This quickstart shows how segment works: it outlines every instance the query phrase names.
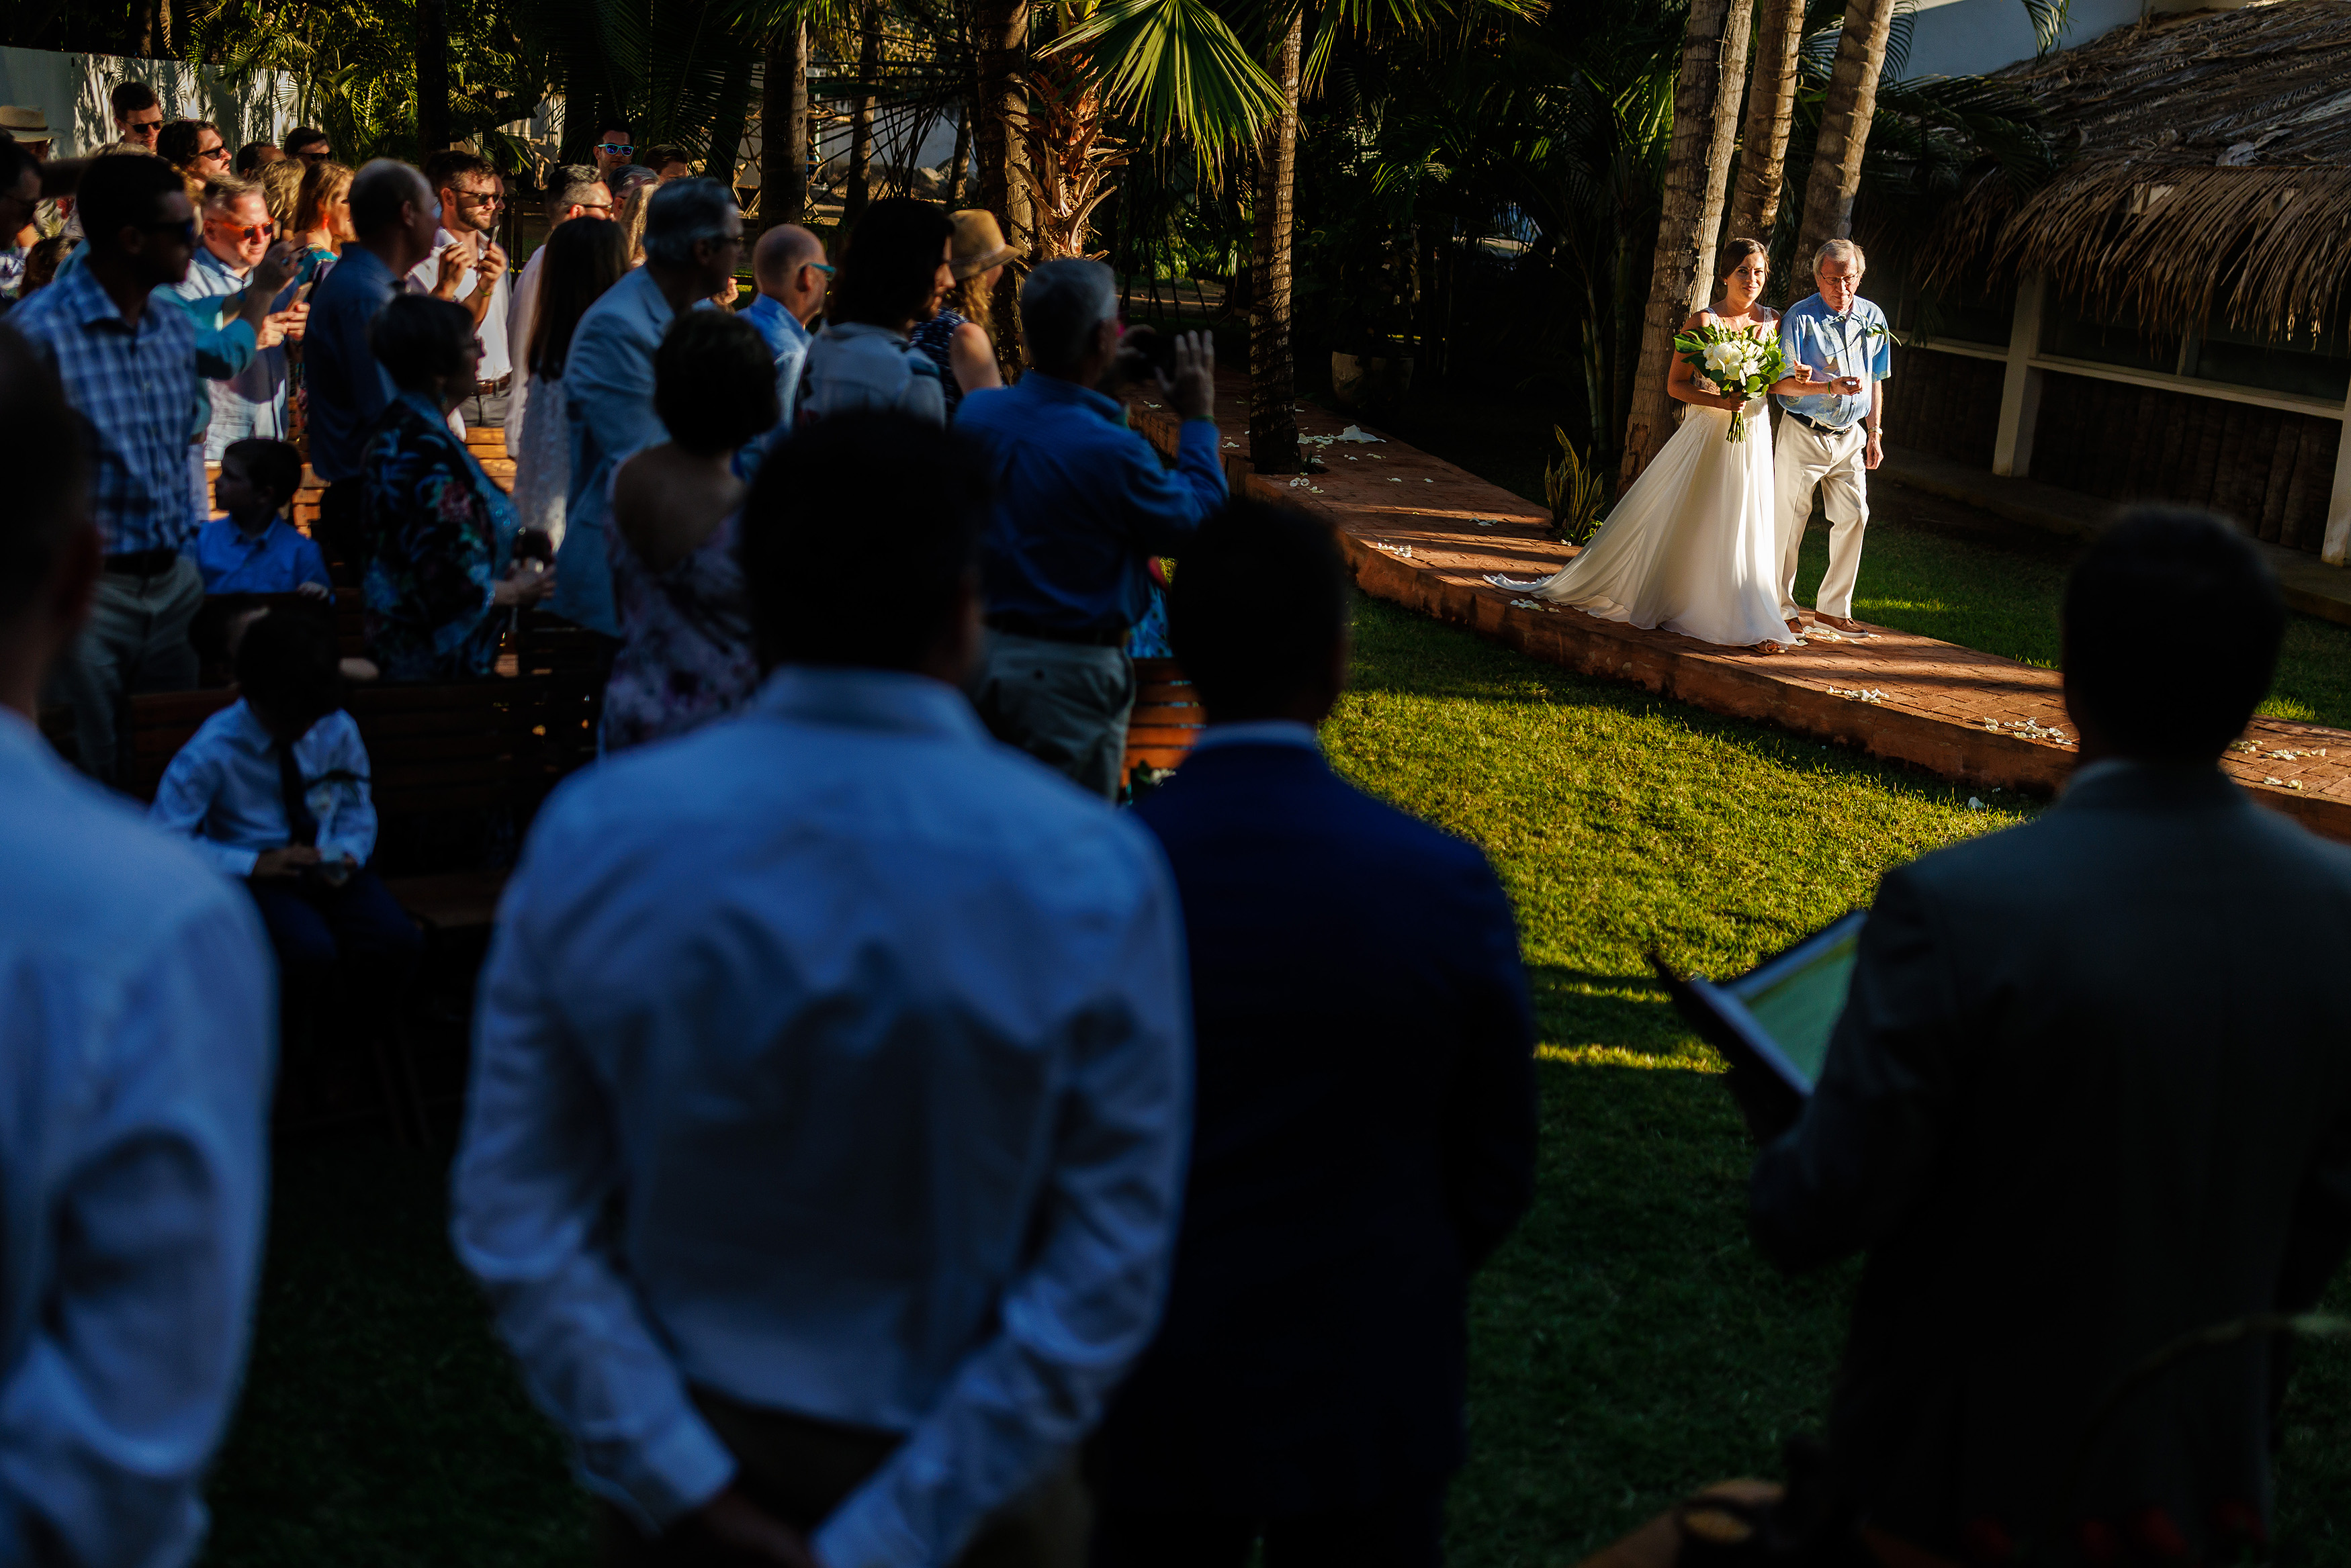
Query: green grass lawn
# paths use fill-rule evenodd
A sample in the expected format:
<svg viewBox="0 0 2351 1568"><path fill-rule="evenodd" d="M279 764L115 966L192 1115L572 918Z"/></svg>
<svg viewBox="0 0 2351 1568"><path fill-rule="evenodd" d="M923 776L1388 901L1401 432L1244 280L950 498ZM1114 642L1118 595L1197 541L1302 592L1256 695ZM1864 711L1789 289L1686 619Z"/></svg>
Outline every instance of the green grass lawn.
<svg viewBox="0 0 2351 1568"><path fill-rule="evenodd" d="M1541 1012L1544 1141L1538 1205L1480 1279L1473 1302L1472 1459L1453 1492L1452 1556L1465 1567L1568 1563L1709 1479L1773 1469L1782 1438L1820 1422L1853 1279L1851 1268L1790 1282L1751 1254L1741 1219L1749 1149L1712 1058L1682 1027L1642 961L1652 946L1688 970L1732 973L1869 897L1883 869L1957 837L2018 821L2031 807L2002 794L1970 812L1963 789L1555 669L1372 600L1359 606L1357 682L1326 731L1334 762L1368 788L1487 846L1517 901ZM573 1564L587 1552L586 1513L552 1434L529 1407L445 1245L441 1159L348 1140L281 1154L263 1306L247 1394L212 1489L217 1530L206 1562L220 1565ZM2351 1355L2335 1346L2312 1355L2294 1385L2282 1480L2282 1562L2351 1564Z"/></svg>

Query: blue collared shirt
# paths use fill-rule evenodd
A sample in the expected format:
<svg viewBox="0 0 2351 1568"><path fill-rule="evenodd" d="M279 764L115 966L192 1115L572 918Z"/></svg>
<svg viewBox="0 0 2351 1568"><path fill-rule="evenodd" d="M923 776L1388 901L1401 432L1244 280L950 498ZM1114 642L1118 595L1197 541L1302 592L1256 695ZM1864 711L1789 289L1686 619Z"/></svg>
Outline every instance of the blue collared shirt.
<svg viewBox="0 0 2351 1568"><path fill-rule="evenodd" d="M739 314L758 331L774 357L781 416L778 428L789 431L792 425L798 391L812 334L778 301L762 294Z"/></svg>
<svg viewBox="0 0 2351 1568"><path fill-rule="evenodd" d="M210 519L197 534L193 552L208 595L288 593L308 583L331 586L319 545L279 517L273 516L261 534L248 536L231 516Z"/></svg>
<svg viewBox="0 0 2351 1568"><path fill-rule="evenodd" d="M1194 752L1239 745L1275 745L1322 753L1315 729L1301 722L1285 720L1265 720L1207 725L1191 745Z"/></svg>
<svg viewBox="0 0 2351 1568"><path fill-rule="evenodd" d="M217 462L230 441L247 433L256 437L283 440L288 435L288 374L287 351L282 344L260 350L232 378L210 380L206 387L217 432L206 436L206 461ZM185 279L173 289L179 298L199 311L208 310L215 324L225 301L245 293L249 274L236 273L208 248L199 244ZM290 306L296 285L290 282L270 306L275 311Z"/></svg>
<svg viewBox="0 0 2351 1568"><path fill-rule="evenodd" d="M989 612L1018 614L1048 627L1077 632L1125 628L1141 620L1150 606L1147 556L1179 553L1207 516L1225 504L1227 493L1216 424L1205 419L1183 422L1176 467L1166 469L1148 440L1126 427L1123 405L1096 390L1032 369L1012 387L973 391L960 403L956 428L976 434L989 450L997 489L997 504L980 550L983 586Z"/></svg>
<svg viewBox="0 0 2351 1568"><path fill-rule="evenodd" d="M187 850L139 820L135 807L75 776L16 712L0 712L0 1562L177 1565L194 1557L206 1524L201 1485L236 1397L256 1283L266 1197L266 1120L274 1073L276 975L252 901Z"/></svg>
<svg viewBox="0 0 2351 1568"><path fill-rule="evenodd" d="M620 636L606 539L612 474L629 456L669 439L653 404L653 357L674 313L648 268L638 267L604 293L582 316L566 358L563 379L571 433L571 482L567 500L565 536L559 551L553 611L578 624L611 636Z"/></svg>
<svg viewBox="0 0 2351 1568"><path fill-rule="evenodd" d="M1782 407L1818 423L1843 431L1866 416L1871 404L1873 382L1890 379L1890 338L1883 311L1872 302L1857 298L1852 309L1842 315L1832 314L1817 293L1790 307L1780 320L1781 347L1792 368L1813 365L1827 374L1861 376L1865 384L1855 397L1826 393L1779 398Z"/></svg>
<svg viewBox="0 0 2351 1568"><path fill-rule="evenodd" d="M189 317L167 290L151 296L135 328L125 321L92 271L85 267L54 282L15 308L6 319L57 371L68 400L89 421L95 436L91 502L105 549L110 553L185 548L193 534L189 455L191 413L204 399L197 376L196 334Z"/></svg>
<svg viewBox="0 0 2351 1568"><path fill-rule="evenodd" d="M403 282L372 252L358 244L349 244L313 294L304 345L311 466L320 479L330 483L360 477L369 427L397 391L375 358L368 336L374 318L395 295L403 291Z"/></svg>
<svg viewBox="0 0 2351 1568"><path fill-rule="evenodd" d="M481 989L466 1124L454 1175L454 1238L538 1398L572 1435L587 1483L656 1528L705 1501L730 1480L735 1462L688 1399L690 1384L754 1406L907 1435L904 1443L818 1530L812 1544L831 1568L947 1563L978 1521L1071 1449L1155 1327L1167 1273L1188 1136L1190 1033L1180 913L1164 857L1139 826L987 737L960 693L918 674L788 667L737 716L574 775L538 815L507 896Z"/></svg>
<svg viewBox="0 0 2351 1568"><path fill-rule="evenodd" d="M162 830L192 838L199 854L229 877L249 876L260 852L290 844L276 742L242 699L210 717L170 763L156 792L149 819ZM294 744L292 755L304 784L304 802L317 826L316 845L329 861L342 856L363 867L373 852L378 819L370 795L368 755L353 719L340 710L320 719Z"/></svg>

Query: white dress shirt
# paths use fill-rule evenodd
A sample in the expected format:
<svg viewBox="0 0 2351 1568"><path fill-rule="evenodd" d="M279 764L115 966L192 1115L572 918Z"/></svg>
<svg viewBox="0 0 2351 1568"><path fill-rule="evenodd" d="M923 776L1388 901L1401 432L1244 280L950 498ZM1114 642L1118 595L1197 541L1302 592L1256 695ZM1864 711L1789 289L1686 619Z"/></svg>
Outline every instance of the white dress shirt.
<svg viewBox="0 0 2351 1568"><path fill-rule="evenodd" d="M507 375L513 368L508 337L508 314L510 304L510 271L501 270L486 309L475 331L484 350L476 375L484 381L494 381ZM432 253L407 275L423 292L430 293L438 280L441 253L458 240L458 235L444 227L437 227ZM454 294L457 301L468 300L479 286L480 275L478 271L469 271ZM494 240L487 233L474 235L475 246L486 246Z"/></svg>
<svg viewBox="0 0 2351 1568"><path fill-rule="evenodd" d="M507 339L514 379L510 389L507 428L519 430L525 416L530 376L528 362L530 335L535 324L538 280L543 273L548 246L543 243L533 250L514 284L506 317Z"/></svg>
<svg viewBox="0 0 2351 1568"><path fill-rule="evenodd" d="M1168 1270L1188 1133L1188 988L1173 880L1148 834L1049 771L988 739L960 694L921 675L788 668L738 717L608 760L564 785L538 818L507 897L482 987L466 1126L454 1179L455 1250L483 1283L535 1395L573 1435L588 1484L659 1529L724 1488L735 1463L687 1398L693 1384L750 1405L908 1435L894 1455L820 1527L812 1542L829 1568L948 1562L975 1526L1077 1443L1155 1325Z"/></svg>
<svg viewBox="0 0 2351 1568"><path fill-rule="evenodd" d="M210 717L168 764L151 807L150 820L165 831L189 836L199 854L230 877L249 877L261 852L291 843L275 741L242 699ZM329 862L343 855L363 867L372 854L378 824L370 792L368 756L354 720L340 710L318 721L293 746L293 759L303 782L304 803L317 825L316 845Z"/></svg>
<svg viewBox="0 0 2351 1568"><path fill-rule="evenodd" d="M234 1403L248 1333L266 1199L266 1127L275 1054L275 973L252 902L121 802L71 774L16 712L0 710L0 1562L168 1568L193 1557L206 1524L200 1485Z"/></svg>

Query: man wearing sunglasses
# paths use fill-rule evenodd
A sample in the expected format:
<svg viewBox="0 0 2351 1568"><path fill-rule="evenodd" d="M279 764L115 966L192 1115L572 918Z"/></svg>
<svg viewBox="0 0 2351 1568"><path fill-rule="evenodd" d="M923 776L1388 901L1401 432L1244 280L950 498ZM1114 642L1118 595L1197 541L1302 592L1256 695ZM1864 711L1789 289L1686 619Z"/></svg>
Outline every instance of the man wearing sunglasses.
<svg viewBox="0 0 2351 1568"><path fill-rule="evenodd" d="M625 123L615 121L607 124L600 133L598 142L593 150L597 171L600 177L609 178L614 171L633 162L636 150L632 130Z"/></svg>
<svg viewBox="0 0 2351 1568"><path fill-rule="evenodd" d="M164 118L155 94L148 85L139 80L127 80L116 85L110 91L110 107L118 140L135 144L153 152Z"/></svg>
<svg viewBox="0 0 2351 1568"><path fill-rule="evenodd" d="M483 351L475 390L458 408L467 428L503 428L507 424L513 369L507 334L511 301L507 254L491 237L505 203L502 182L491 163L475 153L454 150L434 155L425 171L440 202L441 223L434 238L434 254L412 269L410 275L418 287L463 306L474 317Z"/></svg>
<svg viewBox="0 0 2351 1568"><path fill-rule="evenodd" d="M789 223L773 226L760 234L754 251L753 273L758 296L741 313L760 333L775 359L781 417L778 428L786 432L793 428L797 395L811 337L807 325L821 309L834 268L825 262L821 241L806 227Z"/></svg>
<svg viewBox="0 0 2351 1568"><path fill-rule="evenodd" d="M198 229L179 173L160 160L139 155L95 159L80 181L78 209L87 233L82 262L9 313L8 323L57 371L68 400L89 421L92 468L89 502L105 556L91 617L55 671L55 689L74 710L79 767L102 782L117 782L120 709L130 691L193 688L199 671L186 632L204 594L194 560L182 554L193 534L188 465L191 410L200 397L194 325L166 291L187 275Z"/></svg>
<svg viewBox="0 0 2351 1568"><path fill-rule="evenodd" d="M285 440L289 433L287 342L300 342L309 307L295 299L292 286L273 290L260 266L271 247L273 228L259 185L228 176L212 181L206 190L200 217L202 240L186 277L174 291L201 311L207 302L216 314L255 316L257 351L251 363L230 379L208 381L211 407L204 455L206 462L218 462L229 444L252 436Z"/></svg>

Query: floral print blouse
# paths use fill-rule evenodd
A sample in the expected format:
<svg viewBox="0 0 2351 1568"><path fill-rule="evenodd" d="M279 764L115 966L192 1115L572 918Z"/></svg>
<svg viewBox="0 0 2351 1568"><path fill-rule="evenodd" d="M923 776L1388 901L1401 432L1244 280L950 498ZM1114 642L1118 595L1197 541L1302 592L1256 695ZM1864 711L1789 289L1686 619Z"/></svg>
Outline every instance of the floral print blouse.
<svg viewBox="0 0 2351 1568"><path fill-rule="evenodd" d="M514 507L427 400L405 391L387 405L368 438L361 469L370 556L363 583L364 626L369 655L389 682L457 681L493 675L506 618L493 608L492 596L510 564L517 528Z"/></svg>

